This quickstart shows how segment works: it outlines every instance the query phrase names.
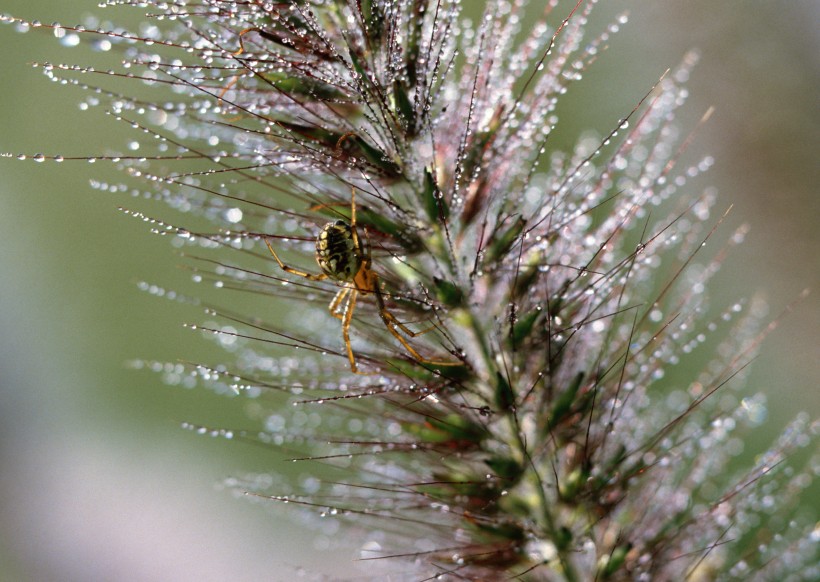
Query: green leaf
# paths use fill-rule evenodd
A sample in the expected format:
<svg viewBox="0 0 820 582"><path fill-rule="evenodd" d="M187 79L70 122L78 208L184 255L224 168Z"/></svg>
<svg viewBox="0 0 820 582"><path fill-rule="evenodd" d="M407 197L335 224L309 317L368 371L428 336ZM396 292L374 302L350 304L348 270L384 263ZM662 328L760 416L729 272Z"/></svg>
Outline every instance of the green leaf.
<svg viewBox="0 0 820 582"><path fill-rule="evenodd" d="M492 236L485 255L485 264L490 265L503 261L507 256L512 246L522 233L526 224L526 220L519 216L511 226L501 232L496 229Z"/></svg>
<svg viewBox="0 0 820 582"><path fill-rule="evenodd" d="M382 2L373 2L373 0L360 0L360 6L362 14L365 20L367 34L370 44L375 45L380 44L385 28L385 19L384 6Z"/></svg>
<svg viewBox="0 0 820 582"><path fill-rule="evenodd" d="M464 305L464 294L461 288L453 282L434 277L433 281L437 298L439 302L448 307L459 307Z"/></svg>
<svg viewBox="0 0 820 582"><path fill-rule="evenodd" d="M416 135L415 111L406 89L402 82L396 81L393 86L394 106L397 114L403 122L405 131L408 136L412 137Z"/></svg>
<svg viewBox="0 0 820 582"><path fill-rule="evenodd" d="M627 555L632 548L632 544L627 544L616 547L609 555L604 557L600 567L599 571L604 580L617 573L620 568L624 565Z"/></svg>
<svg viewBox="0 0 820 582"><path fill-rule="evenodd" d="M355 70L362 79L367 79L367 73L360 60L359 54L354 50L350 50L349 53L351 59L351 63Z"/></svg>
<svg viewBox="0 0 820 582"><path fill-rule="evenodd" d="M492 154L492 147L495 140L503 118L503 106L499 106L495 111L492 117L483 129L474 133L468 141L462 165L462 176L466 177L471 183L471 188L466 197L461 217L464 224L470 224L474 218L480 214L481 209L485 207L489 191L486 173L489 158Z"/></svg>
<svg viewBox="0 0 820 582"><path fill-rule="evenodd" d="M528 293L534 283L537 279L540 273L539 269L539 265L533 264L524 267L520 270L516 279L512 293L512 298L519 298Z"/></svg>
<svg viewBox="0 0 820 582"><path fill-rule="evenodd" d="M549 426L554 427L573 409L573 406L576 402L576 398L584 377L584 372L579 372L568 387L561 394L553 406L549 422Z"/></svg>
<svg viewBox="0 0 820 582"><path fill-rule="evenodd" d="M556 533L555 537L553 541L558 549L562 551L570 548L573 540L573 536L572 531L565 526L562 526Z"/></svg>
<svg viewBox="0 0 820 582"><path fill-rule="evenodd" d="M441 365L419 362L411 359L397 358L382 358L381 360L391 369L397 373L403 375L419 384L428 383L436 379L459 381L465 380L469 378L471 373L470 368L463 364L453 360L453 364Z"/></svg>
<svg viewBox="0 0 820 582"><path fill-rule="evenodd" d="M559 491L562 500L569 502L573 501L576 496L583 490L587 482L590 473L580 468L574 468L559 484Z"/></svg>
<svg viewBox="0 0 820 582"><path fill-rule="evenodd" d="M493 457L493 458L485 460L485 464L500 478L512 484L518 481L525 470L520 463L508 457Z"/></svg>
<svg viewBox="0 0 820 582"><path fill-rule="evenodd" d="M363 158L388 177L397 178L401 176L400 168L379 149L371 145L364 139L354 133L348 133L342 134L335 131L331 131L316 125L304 125L282 120L276 120L276 124L290 134L304 138L338 154L343 152L351 156Z"/></svg>
<svg viewBox="0 0 820 582"><path fill-rule="evenodd" d="M541 310L533 310L517 320L513 326L511 338L513 345L517 346L525 339L529 337L535 326L535 324L542 312Z"/></svg>
<svg viewBox="0 0 820 582"><path fill-rule="evenodd" d="M409 20L408 25L408 30L404 52L405 56L407 78L406 87L416 87L418 78L418 65L420 53L420 43L422 35L424 23L424 13L426 4L426 0L414 0L415 4L413 8L412 16Z"/></svg>
<svg viewBox="0 0 820 582"><path fill-rule="evenodd" d="M283 93L300 97L307 97L322 101L341 101L345 99L345 94L337 89L327 84L311 78L294 76L292 72L266 72L259 75L277 89Z"/></svg>
<svg viewBox="0 0 820 582"><path fill-rule="evenodd" d="M427 443L458 443L461 448L468 449L477 446L487 436L485 428L463 416L454 413L439 417L428 416L425 422L409 424L404 427L405 431L418 437L420 441Z"/></svg>
<svg viewBox="0 0 820 582"><path fill-rule="evenodd" d="M519 543L525 540L527 535L523 527L517 522L511 521L489 522L475 521L476 529L483 533L488 541L495 542L499 540L504 540L515 543Z"/></svg>
<svg viewBox="0 0 820 582"><path fill-rule="evenodd" d="M425 180L424 189L422 192L422 202L429 218L433 223L437 223L442 220L446 220L449 215L449 208L441 192L436 183L431 171L428 168L425 172Z"/></svg>
<svg viewBox="0 0 820 582"><path fill-rule="evenodd" d="M396 178L401 176L401 170L399 166L385 154L382 150L371 145L365 140L357 135L345 139L342 143L343 149L346 142L350 142L355 145L353 154L359 156L363 155L367 161L384 172L387 176Z"/></svg>
<svg viewBox="0 0 820 582"><path fill-rule="evenodd" d="M504 376L500 372L496 372L495 404L500 411L510 411L515 404L515 395L510 385Z"/></svg>

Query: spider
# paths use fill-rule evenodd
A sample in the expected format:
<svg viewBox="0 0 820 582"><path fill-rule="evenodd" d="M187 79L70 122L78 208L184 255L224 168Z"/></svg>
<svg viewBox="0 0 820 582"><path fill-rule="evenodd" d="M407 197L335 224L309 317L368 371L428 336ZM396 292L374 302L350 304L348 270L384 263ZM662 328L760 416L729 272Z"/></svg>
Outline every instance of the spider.
<svg viewBox="0 0 820 582"><path fill-rule="evenodd" d="M326 224L316 238L315 258L322 272L318 274L307 273L284 264L268 240L264 241L280 268L286 272L313 281L332 279L341 287L329 304L329 311L332 316L342 321L342 332L344 343L352 372L359 374L349 336L349 331L358 295L375 294L379 314L386 328L401 344L413 358L420 363L437 366L459 366L462 362L450 362L428 359L421 356L399 332L399 330L410 337L416 337L432 330L435 326L415 333L398 320L386 307L378 276L372 269L371 248L366 227L364 228L365 246L361 244L356 223L355 191L351 195L350 223L340 219Z"/></svg>

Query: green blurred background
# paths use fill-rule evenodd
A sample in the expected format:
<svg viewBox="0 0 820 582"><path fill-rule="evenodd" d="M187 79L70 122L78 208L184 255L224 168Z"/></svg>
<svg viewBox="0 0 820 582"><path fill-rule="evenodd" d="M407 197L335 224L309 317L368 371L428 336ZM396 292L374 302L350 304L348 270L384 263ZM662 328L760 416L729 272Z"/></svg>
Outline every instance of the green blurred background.
<svg viewBox="0 0 820 582"><path fill-rule="evenodd" d="M198 319L196 311L149 297L135 289L139 279L172 286L184 280L167 240L149 234L145 225L116 211L118 205L140 208L138 201L89 189L88 178L118 180L118 173L105 164L19 162L3 158L0 167L0 580L291 580L287 565L302 564L337 572L353 557L352 548L318 552L311 537L258 504L246 503L215 487L223 477L270 468L265 451L199 437L178 428L186 420L222 426L241 426L243 402L161 385L157 377L127 370L123 362L135 358L168 360L197 357L206 347L181 323ZM719 209L735 203L726 232L747 221L753 227L746 243L734 252L711 292L717 304L761 292L777 313L807 286L814 291L768 340L748 382L748 392L766 391L770 398L770 421L751 445L760 447L797 411L819 412L818 363L820 356L820 211L818 86L820 78L820 5L816 2L736 2L649 0L605 3L595 21L629 8L631 21L564 105L561 132L568 136L591 126L604 133L625 113L667 67L674 67L688 49L698 48L703 57L691 80L690 125L712 104L717 110L694 147L718 160L707 181L720 189ZM79 112L82 91L54 85L28 65L34 61L85 63L91 58L85 48L63 48L52 36L16 33L5 24L0 29L0 151L88 156L123 147L130 133L99 111ZM78 23L96 1L3 0L2 12L47 22Z"/></svg>

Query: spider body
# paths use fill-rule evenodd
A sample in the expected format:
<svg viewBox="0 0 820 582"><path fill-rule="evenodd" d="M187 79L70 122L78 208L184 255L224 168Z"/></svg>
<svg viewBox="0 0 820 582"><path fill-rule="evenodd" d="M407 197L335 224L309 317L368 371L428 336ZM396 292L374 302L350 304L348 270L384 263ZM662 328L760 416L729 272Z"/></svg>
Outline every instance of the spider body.
<svg viewBox="0 0 820 582"><path fill-rule="evenodd" d="M359 374L349 337L349 330L358 295L375 294L380 317L386 328L402 345L415 360L422 363L439 366L456 366L462 363L431 360L422 357L398 331L412 338L432 330L435 326L419 332L412 331L387 310L378 278L372 268L371 250L366 227L364 231L365 245L361 244L356 225L355 192L351 197L351 221L347 222L343 220L327 223L317 235L315 257L322 273L312 274L285 265L278 256L268 240L266 244L281 270L314 281L331 279L341 287L329 305L330 314L342 322L342 334L351 370Z"/></svg>
<svg viewBox="0 0 820 582"><path fill-rule="evenodd" d="M361 269L363 262L362 252L359 243L358 233L352 225L342 220L338 220L335 222L327 223L322 229L317 237L315 257L320 268L327 276L339 282L352 282Z"/></svg>

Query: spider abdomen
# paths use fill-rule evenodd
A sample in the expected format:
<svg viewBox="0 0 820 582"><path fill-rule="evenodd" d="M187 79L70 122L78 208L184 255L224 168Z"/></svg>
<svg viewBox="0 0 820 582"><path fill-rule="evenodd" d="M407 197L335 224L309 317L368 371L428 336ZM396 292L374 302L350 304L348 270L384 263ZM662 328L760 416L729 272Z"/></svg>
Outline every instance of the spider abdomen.
<svg viewBox="0 0 820 582"><path fill-rule="evenodd" d="M362 262L361 251L358 244L358 236L350 224L342 220L325 224L317 237L315 255L318 264L324 273L337 281L348 282L352 281L361 268Z"/></svg>

